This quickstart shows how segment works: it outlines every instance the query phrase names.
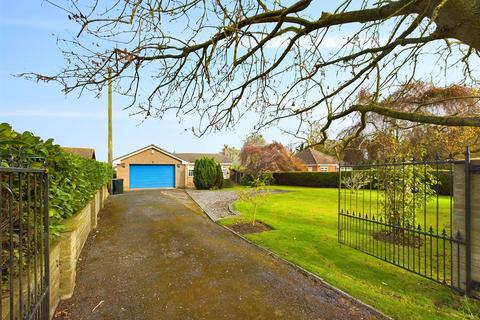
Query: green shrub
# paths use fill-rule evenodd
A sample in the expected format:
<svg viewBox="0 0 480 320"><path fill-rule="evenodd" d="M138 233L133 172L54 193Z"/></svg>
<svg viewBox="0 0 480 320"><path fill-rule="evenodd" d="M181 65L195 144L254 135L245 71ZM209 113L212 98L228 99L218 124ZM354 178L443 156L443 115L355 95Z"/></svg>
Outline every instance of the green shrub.
<svg viewBox="0 0 480 320"><path fill-rule="evenodd" d="M280 185L300 186L326 188L338 188L339 178L339 172L278 172L273 174L274 183ZM450 195L452 188L452 177L449 170L440 170L437 177L436 171L432 169L430 174L438 178L438 188L435 182L432 186L432 189L438 192L439 195ZM372 184L372 188L376 189L378 173L376 173ZM350 176L352 172L342 172L342 177L345 178ZM368 188L371 186L366 186L364 187Z"/></svg>
<svg viewBox="0 0 480 320"><path fill-rule="evenodd" d="M339 172L278 172L273 174L275 184L281 185L302 186L312 187L327 188L338 188L339 178ZM342 176L348 174L348 172L342 172Z"/></svg>
<svg viewBox="0 0 480 320"><path fill-rule="evenodd" d="M221 165L218 163L217 162L216 169L216 180L215 187L218 189L224 188L223 187L224 180L223 175L223 171Z"/></svg>
<svg viewBox="0 0 480 320"><path fill-rule="evenodd" d="M264 173L260 175L259 180L260 184L263 185L270 185L274 183L275 181L274 177L272 173ZM253 175L246 173L244 175L243 173L241 180L241 184L245 186L252 186L253 184L254 179Z"/></svg>
<svg viewBox="0 0 480 320"><path fill-rule="evenodd" d="M20 155L21 159L32 159L30 166L34 168L42 167L44 158L48 166L49 178L50 229L55 236L61 228L62 220L71 216L86 206L98 190L112 178L113 171L108 164L85 158L65 152L60 146L53 143L53 138L45 141L29 132L18 133L14 131L9 124L3 123L0 126L0 159L8 159L10 152L14 155ZM3 160L0 165L5 167L9 164Z"/></svg>
<svg viewBox="0 0 480 320"><path fill-rule="evenodd" d="M203 190L208 190L214 188L219 188L220 178L223 185L223 174L220 166L213 158L205 157L195 160L193 179L194 184L196 189ZM220 169L220 177L219 175L219 171Z"/></svg>

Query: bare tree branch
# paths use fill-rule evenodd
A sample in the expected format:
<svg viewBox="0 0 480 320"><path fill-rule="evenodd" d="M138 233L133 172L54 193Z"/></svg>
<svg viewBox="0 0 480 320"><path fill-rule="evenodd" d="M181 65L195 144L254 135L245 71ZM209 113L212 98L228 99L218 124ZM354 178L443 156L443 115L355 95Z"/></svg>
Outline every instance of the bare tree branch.
<svg viewBox="0 0 480 320"><path fill-rule="evenodd" d="M287 122L298 121L292 134L299 137L305 124L321 122L324 140L333 124L347 118L361 120L354 135L359 135L365 128L371 114L410 122L452 126L480 126L480 117L446 112L442 114L425 112L434 102L421 102L416 109L399 109L395 103L377 103L399 88L408 89L408 84L420 79L448 86L452 84L478 86L480 58L480 0L454 0L338 1L328 13L326 3L310 0L301 0L287 5L280 1L240 0L173 0L166 2L155 0L116 1L108 4L95 0L80 3L72 0L66 5L61 1L48 0L53 6L63 9L71 23L78 23L78 31L73 39L60 39L59 43L66 60L65 68L57 74L26 73L21 76L39 81L55 81L61 84L66 92L90 90L99 94L107 82L110 69L118 92L133 99L127 107L146 117L161 117L171 111L181 118L191 115L199 119L194 131L197 135L234 126L246 114L257 114L255 129ZM362 89L371 92L375 98L373 102L358 103L357 98Z"/></svg>

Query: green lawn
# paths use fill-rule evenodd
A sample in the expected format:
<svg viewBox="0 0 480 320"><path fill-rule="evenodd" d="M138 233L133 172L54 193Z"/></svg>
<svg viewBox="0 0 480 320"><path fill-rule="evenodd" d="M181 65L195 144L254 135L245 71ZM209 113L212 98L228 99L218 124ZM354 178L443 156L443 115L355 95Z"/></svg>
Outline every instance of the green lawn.
<svg viewBox="0 0 480 320"><path fill-rule="evenodd" d="M416 211L414 224L416 227L420 225L422 230L427 230L431 227L435 230L439 230L440 234L443 229L449 234L450 232L451 219L450 215L451 205L453 211L453 204L449 196L438 196L438 209L437 206L437 200L435 196L432 196L429 200L425 211L421 208L417 208ZM383 193L374 190L362 189L355 193L350 190L342 189L340 195L341 203L340 205L341 209L366 214L370 217L373 215L379 218L382 210L382 206L381 202L384 198ZM337 204L338 194L338 189L316 189L319 190L333 190L336 198L335 200ZM438 210L438 229L437 226L437 208ZM333 194L328 193L328 197ZM401 213L401 208L398 209Z"/></svg>
<svg viewBox="0 0 480 320"><path fill-rule="evenodd" d="M328 282L397 319L478 319L480 315L480 302L466 299L454 293L450 289L344 245L338 244L337 231L337 205L338 193L337 189L308 188L276 186L272 188L292 191L288 193L268 195L257 214L258 219L274 228L274 230L257 234L252 234L245 236L254 242L275 252L284 258L295 263L316 274ZM233 207L243 214L239 217L225 219L220 222L226 225L241 221L251 221L251 206L238 200ZM441 200L440 217L443 221L449 219L449 202L446 198Z"/></svg>

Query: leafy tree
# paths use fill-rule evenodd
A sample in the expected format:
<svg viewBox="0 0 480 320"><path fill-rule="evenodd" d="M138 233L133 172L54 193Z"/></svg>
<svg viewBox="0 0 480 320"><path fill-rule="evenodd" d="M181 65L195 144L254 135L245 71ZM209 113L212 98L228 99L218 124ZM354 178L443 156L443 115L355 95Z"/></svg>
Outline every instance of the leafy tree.
<svg viewBox="0 0 480 320"><path fill-rule="evenodd" d="M36 80L59 82L65 92L92 90L100 93L111 77L118 92L132 98L132 103L144 117L159 116L173 110L181 118L191 113L200 117L194 133L201 135L211 130L221 130L235 125L243 115L256 115L255 129L270 125L279 125L284 119L295 119L301 123L318 120L322 122L321 130L326 136L331 125L352 117L364 124L371 115L379 115L390 119L447 126L480 126L480 117L451 112L435 113L422 107L403 109L393 100L384 99L398 87L408 94L410 84L417 79L428 77L437 84L478 84L479 73L480 27L479 0L450 0L334 1L316 2L309 0L289 2L280 0L264 1L200 1L196 0L160 2L151 0L117 1L109 6L97 1L87 2L50 0L54 5L63 9L71 23L78 25L78 33L71 39L60 39L66 63L65 68L55 75L23 74ZM369 99L355 99L361 89L372 93ZM178 25L185 26L184 32L178 31ZM148 94L140 94L139 90L149 90ZM480 98L477 93L472 99Z"/></svg>
<svg viewBox="0 0 480 320"><path fill-rule="evenodd" d="M302 166L298 159L288 150L281 144L277 142L272 143L264 146L258 145L245 144L240 153L240 161L246 173L252 176L252 183L259 182L264 174L279 171L297 171L301 170Z"/></svg>
<svg viewBox="0 0 480 320"><path fill-rule="evenodd" d="M223 148L222 149L221 153L225 155L231 162L232 163L232 167L237 167L240 165L239 156L240 150L232 146L225 144Z"/></svg>
<svg viewBox="0 0 480 320"><path fill-rule="evenodd" d="M367 185L372 181L372 177L367 173L363 171L357 170L355 170L350 172L350 174L342 178L342 183L345 188L350 190L353 192L357 192L362 188Z"/></svg>
<svg viewBox="0 0 480 320"><path fill-rule="evenodd" d="M339 159L341 158L341 150L336 140L330 139L325 140L322 144L317 144L317 142L322 140L322 134L319 130L318 123L308 132L308 136L305 142L300 145L299 151L302 151L310 146L316 150L325 154L336 157Z"/></svg>
<svg viewBox="0 0 480 320"><path fill-rule="evenodd" d="M380 170L377 185L379 191L383 195L380 200L382 209L381 213L386 222L403 227L407 226L416 227L415 224L419 222L418 217L418 213L423 211L424 207L432 198L436 193L434 186L437 184L437 180L430 167L423 167L416 165L406 165L401 167L386 167Z"/></svg>
<svg viewBox="0 0 480 320"><path fill-rule="evenodd" d="M244 141L244 145L257 146L265 146L267 143L263 135L254 133L246 137L246 138Z"/></svg>
<svg viewBox="0 0 480 320"><path fill-rule="evenodd" d="M437 155L445 159L451 154L455 155L463 153L466 145L470 145L472 152L480 152L480 128L472 127L421 124L401 119L393 119L384 116L371 114L366 118L364 123L359 121L344 129L340 134L337 140L327 140L322 144L320 143L324 137L318 125L313 126L309 134L308 143L319 149L334 150L341 159L347 162L357 163L365 160L383 162L389 157L400 154L407 157L427 157L433 160ZM431 83L419 82L414 82L400 88L379 103L395 104L399 110L410 111L416 110L420 113L427 115L431 113L446 114L450 113L474 117L480 113L480 100L474 98L480 91L479 89L464 86L454 85L445 88L435 87ZM372 93L362 91L358 98L363 103L374 98Z"/></svg>
<svg viewBox="0 0 480 320"><path fill-rule="evenodd" d="M420 125L401 119L392 119L382 116L370 116L365 128L366 138L364 146L370 149L370 158L378 158L379 153L392 154L401 154L407 156L428 157L432 159L439 155L445 158L450 154L456 154L463 153L466 145L470 145L475 151L480 151L480 128L455 126L435 125ZM423 115L434 114L454 114L474 117L480 113L480 100L473 98L480 93L480 89L463 86L454 85L444 88L435 87L431 83L415 82L398 89L380 103L390 104L395 103L399 110L410 111L416 110ZM358 99L367 101L372 99L372 95L364 91ZM356 128L362 126L357 123ZM372 148L377 150L372 152Z"/></svg>
<svg viewBox="0 0 480 320"><path fill-rule="evenodd" d="M208 190L216 187L221 188L221 184L223 184L223 175L220 165L216 162L214 158L202 157L202 158L195 160L194 168L193 181L196 188L200 190ZM220 184L220 179L222 179L222 182Z"/></svg>

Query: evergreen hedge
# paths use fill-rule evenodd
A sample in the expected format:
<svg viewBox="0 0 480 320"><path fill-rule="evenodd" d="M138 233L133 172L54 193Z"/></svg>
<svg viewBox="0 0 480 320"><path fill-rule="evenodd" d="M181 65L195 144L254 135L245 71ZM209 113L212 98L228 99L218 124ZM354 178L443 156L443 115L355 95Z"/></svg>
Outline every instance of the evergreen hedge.
<svg viewBox="0 0 480 320"><path fill-rule="evenodd" d="M29 132L17 133L8 123L1 123L0 128L0 166L9 167L7 160L10 153L18 160L32 159L30 166L34 168L41 168L43 163L42 157L47 162L49 177L49 202L50 226L52 234L56 235L62 226L62 220L71 216L83 208L94 196L96 192L112 178L113 170L108 164L85 158L66 152L58 145L54 144L53 139L43 140Z"/></svg>
<svg viewBox="0 0 480 320"><path fill-rule="evenodd" d="M310 187L329 188L338 188L339 178L339 172L277 172L272 174L276 185L277 184L279 185L302 186Z"/></svg>
<svg viewBox="0 0 480 320"><path fill-rule="evenodd" d="M303 186L307 187L330 188L338 188L339 180L339 172L277 172L273 174L274 183L278 185ZM438 194L443 195L450 195L452 188L452 180L453 178L448 170L443 170L438 172L438 191L437 189L437 185L433 185L431 189L437 190ZM352 173L347 171L348 172L342 172L342 177L346 177ZM437 175L435 171L433 173L436 177Z"/></svg>

